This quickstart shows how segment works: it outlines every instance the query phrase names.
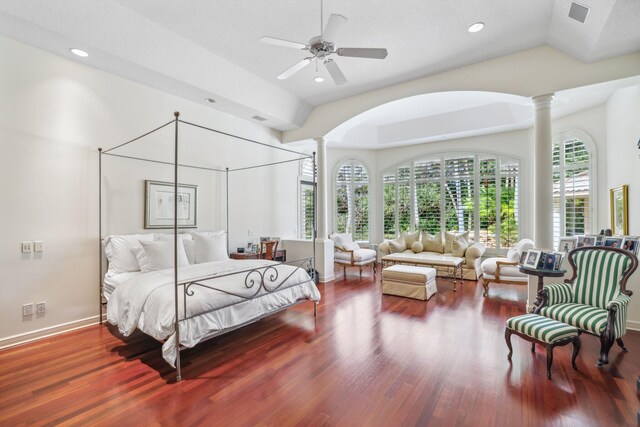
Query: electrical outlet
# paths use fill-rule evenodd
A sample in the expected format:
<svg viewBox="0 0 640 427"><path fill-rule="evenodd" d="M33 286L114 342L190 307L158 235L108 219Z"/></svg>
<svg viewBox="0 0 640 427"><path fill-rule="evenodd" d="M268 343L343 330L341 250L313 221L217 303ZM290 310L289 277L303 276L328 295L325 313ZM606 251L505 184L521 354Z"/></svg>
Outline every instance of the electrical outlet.
<svg viewBox="0 0 640 427"><path fill-rule="evenodd" d="M45 313L46 309L46 304L45 302L41 302L36 304L36 313L40 315Z"/></svg>
<svg viewBox="0 0 640 427"><path fill-rule="evenodd" d="M34 252L38 253L39 252L44 252L44 242L42 241L34 241Z"/></svg>
<svg viewBox="0 0 640 427"><path fill-rule="evenodd" d="M22 312L23 316L32 316L33 314L33 303L27 303L29 304L24 304L22 307Z"/></svg>
<svg viewBox="0 0 640 427"><path fill-rule="evenodd" d="M23 241L22 244L22 253L32 253L33 251L33 242L29 241Z"/></svg>

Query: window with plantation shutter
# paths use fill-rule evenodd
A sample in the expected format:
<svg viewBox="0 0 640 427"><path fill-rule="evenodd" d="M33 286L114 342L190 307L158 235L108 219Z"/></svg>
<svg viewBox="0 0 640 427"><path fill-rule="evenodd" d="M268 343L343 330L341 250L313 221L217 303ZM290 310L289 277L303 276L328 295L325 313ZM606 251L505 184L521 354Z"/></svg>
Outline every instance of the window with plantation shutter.
<svg viewBox="0 0 640 427"><path fill-rule="evenodd" d="M299 179L299 200L298 223L298 237L304 239L313 239L313 214L314 203L313 172L313 160L310 158L305 158L300 160Z"/></svg>
<svg viewBox="0 0 640 427"><path fill-rule="evenodd" d="M441 230L460 232L469 231L470 240L480 242L488 247L499 248L511 247L517 242L519 233L519 161L502 156L479 153L436 155L414 161L408 166L404 165L383 175L384 238L392 238L405 231L426 231L433 234Z"/></svg>
<svg viewBox="0 0 640 427"><path fill-rule="evenodd" d="M338 169L336 179L335 231L341 233L351 233L355 241L369 241L369 179L367 170L362 163L354 160L350 160L342 164Z"/></svg>
<svg viewBox="0 0 640 427"><path fill-rule="evenodd" d="M554 229L554 244L558 244L560 237L592 233L592 195L592 176L591 172L592 156L583 140L571 134L567 134L555 139L552 154L553 165Z"/></svg>

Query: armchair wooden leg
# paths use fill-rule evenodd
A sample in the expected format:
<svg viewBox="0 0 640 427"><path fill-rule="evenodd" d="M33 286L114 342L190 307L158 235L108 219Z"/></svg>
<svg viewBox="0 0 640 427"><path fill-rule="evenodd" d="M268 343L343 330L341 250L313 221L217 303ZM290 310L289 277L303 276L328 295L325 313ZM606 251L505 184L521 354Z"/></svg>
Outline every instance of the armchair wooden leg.
<svg viewBox="0 0 640 427"><path fill-rule="evenodd" d="M343 273L345 279L346 277L346 265L344 265L343 268Z"/></svg>
<svg viewBox="0 0 640 427"><path fill-rule="evenodd" d="M489 282L487 281L483 278L482 281L482 285L484 290L483 293L483 297L487 297L488 295Z"/></svg>
<svg viewBox="0 0 640 427"><path fill-rule="evenodd" d="M361 264L359 267L359 273L360 279L362 278L362 274L363 268Z"/></svg>
<svg viewBox="0 0 640 427"><path fill-rule="evenodd" d="M575 362L581 347L581 341L579 335L573 342L572 362L572 366L574 370L578 370Z"/></svg>
<svg viewBox="0 0 640 427"><path fill-rule="evenodd" d="M606 333L600 336L601 345L600 356L599 355L597 366L600 367L609 363L608 357L609 351L613 344L615 340L608 337Z"/></svg>
<svg viewBox="0 0 640 427"><path fill-rule="evenodd" d="M547 378L551 380L551 368L553 361L553 346L549 345L547 345Z"/></svg>
<svg viewBox="0 0 640 427"><path fill-rule="evenodd" d="M624 352L628 352L628 351L623 342L621 338L617 338L619 339L616 339L617 344L620 346L623 351Z"/></svg>
<svg viewBox="0 0 640 427"><path fill-rule="evenodd" d="M511 335L512 333L510 329L508 328L506 328L505 333L505 340L509 350L507 357L508 360L511 360L513 352L511 341Z"/></svg>

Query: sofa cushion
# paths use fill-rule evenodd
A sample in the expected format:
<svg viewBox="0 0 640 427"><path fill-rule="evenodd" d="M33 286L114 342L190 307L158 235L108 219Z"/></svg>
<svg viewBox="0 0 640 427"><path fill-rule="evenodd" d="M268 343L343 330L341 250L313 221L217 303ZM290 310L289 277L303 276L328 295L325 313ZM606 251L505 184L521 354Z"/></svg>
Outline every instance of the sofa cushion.
<svg viewBox="0 0 640 427"><path fill-rule="evenodd" d="M444 250L445 253L452 253L453 249L452 245L454 240L463 241L468 245L469 235L469 231L462 233L458 234L446 232L443 234L445 235Z"/></svg>
<svg viewBox="0 0 640 427"><path fill-rule="evenodd" d="M442 233L440 232L435 235L432 235L426 232L422 232L422 242L424 249L422 250L429 252L444 253L444 247L442 239Z"/></svg>
<svg viewBox="0 0 640 427"><path fill-rule="evenodd" d="M395 253L404 252L407 248L406 243L403 236L399 236L397 239L389 240L389 243L390 253Z"/></svg>
<svg viewBox="0 0 640 427"><path fill-rule="evenodd" d="M464 257L466 251L468 247L468 244L466 240L453 240L452 245L452 255L456 257Z"/></svg>
<svg viewBox="0 0 640 427"><path fill-rule="evenodd" d="M422 243L418 241L416 241L411 245L411 249L414 253L418 253L422 252L424 248Z"/></svg>
<svg viewBox="0 0 640 427"><path fill-rule="evenodd" d="M600 335L606 326L608 312L604 309L581 304L569 303L564 304L558 304L544 307L540 310L539 314L552 319L574 326L578 328L595 334Z"/></svg>
<svg viewBox="0 0 640 427"><path fill-rule="evenodd" d="M420 233L421 232L417 231L413 233L402 233L402 237L403 237L405 242L406 248L411 248L414 242L422 240L420 238Z"/></svg>

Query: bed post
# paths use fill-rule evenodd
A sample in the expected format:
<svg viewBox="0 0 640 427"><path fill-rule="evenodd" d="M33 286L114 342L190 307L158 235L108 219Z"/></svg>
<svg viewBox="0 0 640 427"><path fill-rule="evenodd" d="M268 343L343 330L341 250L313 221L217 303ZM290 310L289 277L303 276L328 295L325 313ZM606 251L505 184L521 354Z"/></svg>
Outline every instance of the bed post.
<svg viewBox="0 0 640 427"><path fill-rule="evenodd" d="M313 256L313 261L312 263L314 284L317 279L320 279L315 275L317 275L316 264L316 249L317 227L317 211L316 213L317 205L317 190L316 159L316 153L314 150L313 155L313 218L312 236ZM314 315L315 313L315 306L314 308Z"/></svg>
<svg viewBox="0 0 640 427"><path fill-rule="evenodd" d="M175 132L174 155L174 223L173 227L174 235L174 288L175 310L176 361L177 376L176 377L177 382L181 380L180 342L179 319L179 304L178 281L178 255L177 251L178 241L178 173L178 142L179 112L174 112L175 120Z"/></svg>
<svg viewBox="0 0 640 427"><path fill-rule="evenodd" d="M99 324L103 324L103 306L102 302L103 286L103 257L102 234L102 147L98 148L99 156L99 169L98 167L99 175L99 200L98 204L99 212L99 226L98 224L99 237L98 241L99 247Z"/></svg>
<svg viewBox="0 0 640 427"><path fill-rule="evenodd" d="M229 226L229 169L230 168L226 167L226 175L225 173L226 179L226 234L227 252L230 253L230 249Z"/></svg>

